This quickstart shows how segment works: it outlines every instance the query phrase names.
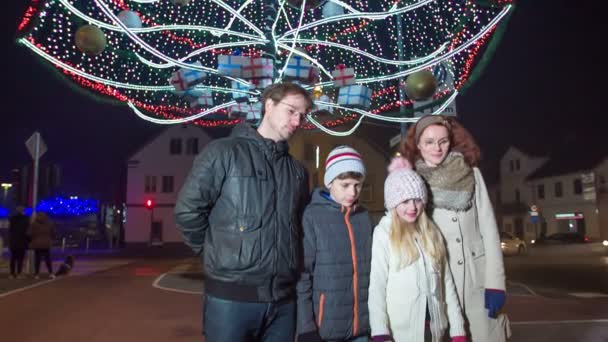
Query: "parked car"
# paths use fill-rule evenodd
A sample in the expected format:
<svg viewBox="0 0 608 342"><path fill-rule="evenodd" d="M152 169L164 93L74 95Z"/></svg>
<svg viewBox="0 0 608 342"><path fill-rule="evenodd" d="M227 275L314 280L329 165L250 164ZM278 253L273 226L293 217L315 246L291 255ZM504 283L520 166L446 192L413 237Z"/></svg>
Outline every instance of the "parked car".
<svg viewBox="0 0 608 342"><path fill-rule="evenodd" d="M508 255L519 255L524 254L527 250L527 246L525 241L509 233L505 232L500 232L501 247L503 254Z"/></svg>
<svg viewBox="0 0 608 342"><path fill-rule="evenodd" d="M544 244L559 244L582 243L587 243L591 242L588 236L578 232L566 232L562 233L556 233L548 236L542 239L539 239L534 243L539 245Z"/></svg>

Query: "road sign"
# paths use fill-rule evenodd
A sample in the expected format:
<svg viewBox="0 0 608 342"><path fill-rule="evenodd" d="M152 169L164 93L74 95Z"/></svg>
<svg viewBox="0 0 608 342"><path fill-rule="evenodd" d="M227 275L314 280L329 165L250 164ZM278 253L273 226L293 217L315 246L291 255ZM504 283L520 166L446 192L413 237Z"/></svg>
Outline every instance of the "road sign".
<svg viewBox="0 0 608 342"><path fill-rule="evenodd" d="M41 136L39 132L35 132L25 143L28 150L32 158L35 160L45 154L47 150L47 147Z"/></svg>
<svg viewBox="0 0 608 342"><path fill-rule="evenodd" d="M38 182L39 172L39 159L47 150L46 144L44 142L39 132L36 131L25 143L28 150L34 161L34 171L32 191L32 205L33 211L32 220L35 216L36 209L37 203Z"/></svg>

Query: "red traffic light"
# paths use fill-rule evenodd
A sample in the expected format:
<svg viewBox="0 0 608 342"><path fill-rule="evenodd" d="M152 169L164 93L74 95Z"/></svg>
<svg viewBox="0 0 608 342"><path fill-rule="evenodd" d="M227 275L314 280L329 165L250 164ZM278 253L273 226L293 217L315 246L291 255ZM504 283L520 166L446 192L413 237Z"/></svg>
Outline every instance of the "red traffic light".
<svg viewBox="0 0 608 342"><path fill-rule="evenodd" d="M145 205L146 208L151 209L153 208L153 201L151 199L147 199L149 200L146 200Z"/></svg>

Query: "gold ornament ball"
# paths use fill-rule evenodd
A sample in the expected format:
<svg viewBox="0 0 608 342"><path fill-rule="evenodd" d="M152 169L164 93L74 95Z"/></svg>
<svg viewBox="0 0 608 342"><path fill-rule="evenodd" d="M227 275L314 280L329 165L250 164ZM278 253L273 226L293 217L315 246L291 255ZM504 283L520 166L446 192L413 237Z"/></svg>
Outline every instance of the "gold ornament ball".
<svg viewBox="0 0 608 342"><path fill-rule="evenodd" d="M79 28L76 33L75 39L75 43L78 49L84 53L88 55L94 56L100 54L106 48L107 42L105 35L97 26L91 25L84 25Z"/></svg>
<svg viewBox="0 0 608 342"><path fill-rule="evenodd" d="M320 87L314 87L313 90L312 94L314 99L319 99L323 94L323 89Z"/></svg>
<svg viewBox="0 0 608 342"><path fill-rule="evenodd" d="M422 70L412 74L408 76L405 82L405 91L409 98L413 100L424 100L429 98L433 96L437 88L437 83L434 76L430 71L426 70Z"/></svg>

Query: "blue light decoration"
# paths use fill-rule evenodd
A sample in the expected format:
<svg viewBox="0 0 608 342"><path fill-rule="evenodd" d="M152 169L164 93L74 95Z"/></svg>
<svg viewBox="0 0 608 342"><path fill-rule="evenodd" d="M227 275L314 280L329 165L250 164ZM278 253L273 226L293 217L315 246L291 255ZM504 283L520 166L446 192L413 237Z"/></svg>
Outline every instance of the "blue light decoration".
<svg viewBox="0 0 608 342"><path fill-rule="evenodd" d="M52 198L40 201L37 207L37 211L46 213L52 216L59 217L81 216L83 215L94 214L98 212L98 204L97 200L91 199L70 198L66 198L59 196L57 196Z"/></svg>
<svg viewBox="0 0 608 342"><path fill-rule="evenodd" d="M1 207L0 208L0 218L8 218L9 214L9 210L7 208Z"/></svg>

